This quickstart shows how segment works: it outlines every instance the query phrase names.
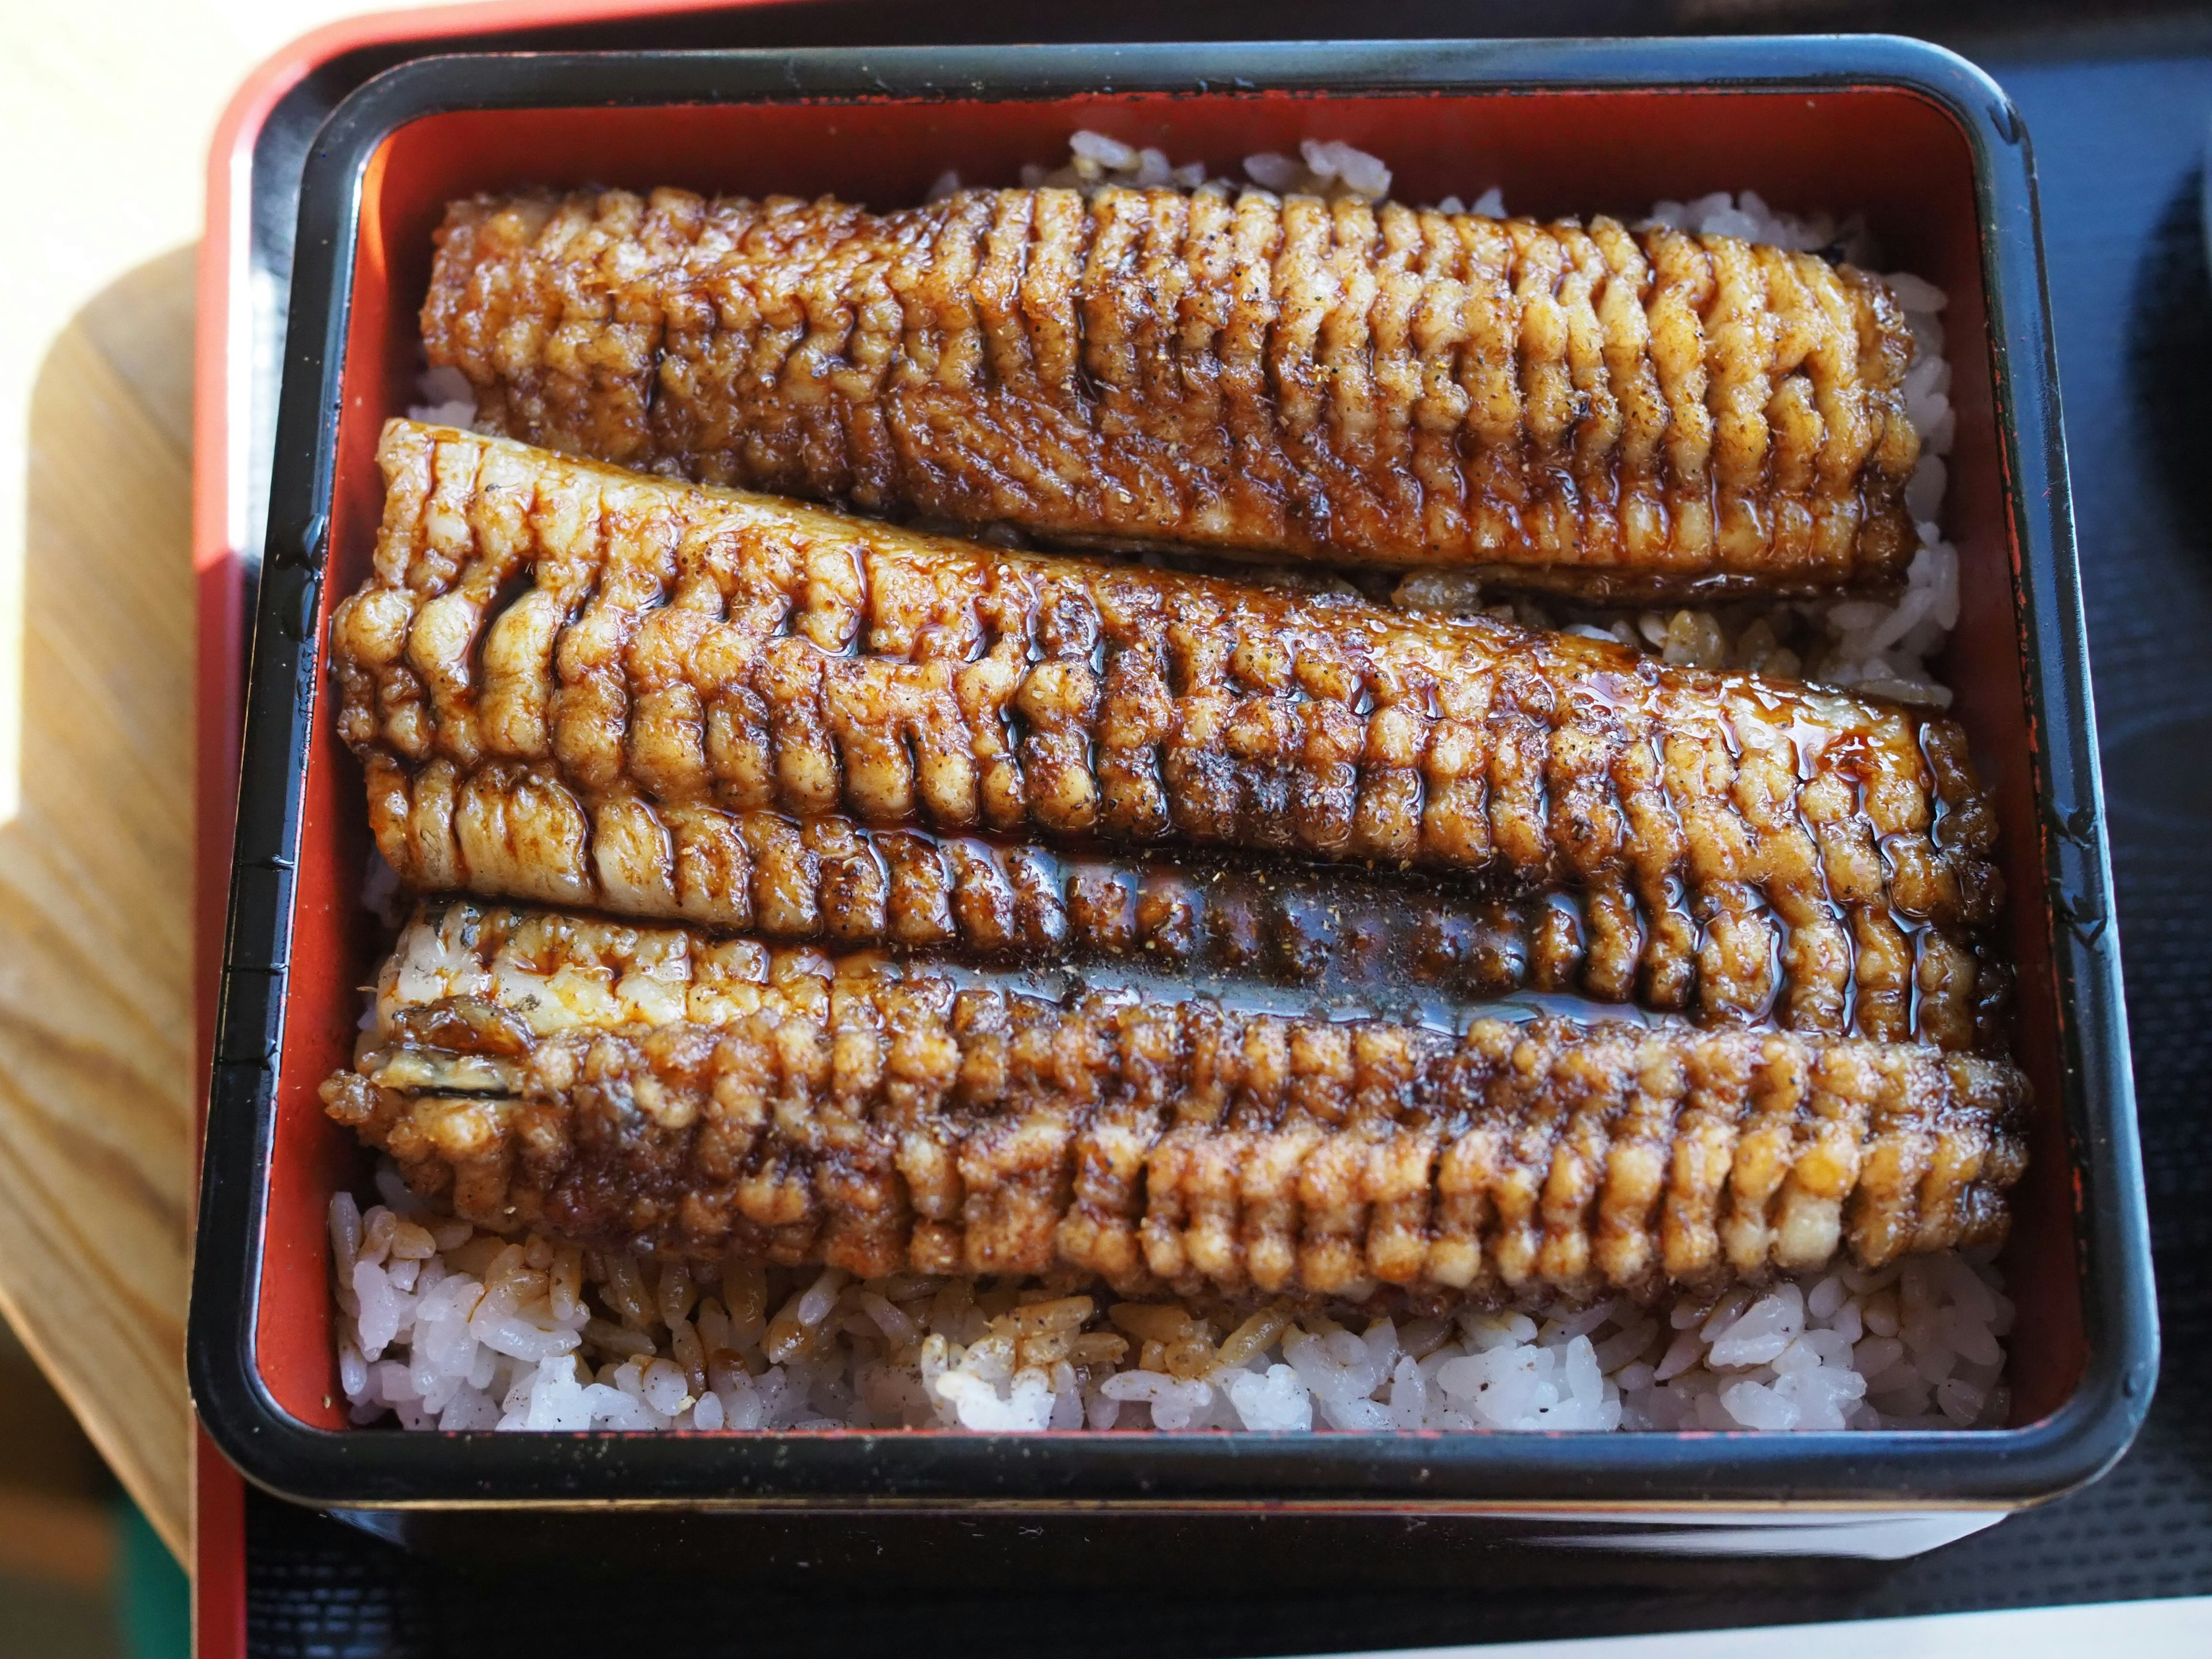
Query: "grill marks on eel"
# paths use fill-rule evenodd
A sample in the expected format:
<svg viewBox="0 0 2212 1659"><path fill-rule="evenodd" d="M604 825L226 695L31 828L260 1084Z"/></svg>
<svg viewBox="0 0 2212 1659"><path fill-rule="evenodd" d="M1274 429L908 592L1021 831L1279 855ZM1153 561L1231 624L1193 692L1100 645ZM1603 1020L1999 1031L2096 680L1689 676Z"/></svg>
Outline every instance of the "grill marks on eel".
<svg viewBox="0 0 2212 1659"><path fill-rule="evenodd" d="M1993 1040L2006 977L1978 939L1999 905L1992 813L1972 773L1960 727L1862 697L1658 665L1617 647L1146 568L995 551L743 495L651 480L473 434L395 421L382 443L388 496L374 576L333 620L341 733L363 759L378 845L409 884L801 934L835 881L888 875L895 831L981 832L1131 847L1177 845L1424 870L1511 892L1572 891L1581 928L1583 990L1733 1024L1772 1017L1790 1029L1926 1040L1958 1051ZM872 914L849 887L837 902L866 938Z"/></svg>
<svg viewBox="0 0 2212 1659"><path fill-rule="evenodd" d="M448 208L422 323L432 360L467 374L484 418L511 435L628 466L973 523L1010 522L1050 537L1194 545L1397 565L1449 564L1593 597L1745 591L1802 594L1899 582L1917 544L1900 497L1920 446L1901 399L1911 340L1893 294L1875 277L1806 254L1598 219L1547 226L1345 200L1120 190L973 191L883 216L836 201L707 199L674 190L474 198Z"/></svg>
<svg viewBox="0 0 2212 1659"><path fill-rule="evenodd" d="M1911 1045L1753 1033L1480 1020L1460 1038L1410 1027L1234 1015L1207 1001L1151 1003L1093 994L1066 1006L955 986L941 978L700 936L461 902L418 913L380 981L378 1017L355 1066L325 1084L327 1109L397 1159L414 1185L488 1226L536 1228L586 1244L710 1259L730 1252L882 1273L1089 1272L1129 1294L1157 1289L1361 1298L1390 1290L1425 1304L1692 1286L1997 1240L2006 1226L2005 1191L2024 1167L2025 1083L2013 1066Z"/></svg>

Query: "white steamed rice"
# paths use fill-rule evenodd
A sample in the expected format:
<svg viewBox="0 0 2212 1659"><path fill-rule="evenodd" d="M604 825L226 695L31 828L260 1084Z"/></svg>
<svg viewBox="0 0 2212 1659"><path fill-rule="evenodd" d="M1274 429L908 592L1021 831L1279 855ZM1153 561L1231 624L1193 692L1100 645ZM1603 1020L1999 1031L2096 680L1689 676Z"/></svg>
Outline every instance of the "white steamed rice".
<svg viewBox="0 0 2212 1659"><path fill-rule="evenodd" d="M1712 1297L1671 1297L1648 1309L1617 1297L1585 1307L1398 1320L1164 1303L1135 1304L1018 1281L987 1285L909 1273L861 1283L840 1272L663 1263L494 1235L425 1210L386 1165L377 1183L388 1201L363 1211L343 1192L331 1205L342 1385L357 1424L392 1416L407 1429L705 1430L936 1427L981 1431L1820 1430L1999 1425L2009 1407L2001 1341L2014 1317L1996 1271L1978 1254L1919 1256L1870 1273L1847 1267Z"/></svg>
<svg viewBox="0 0 2212 1659"><path fill-rule="evenodd" d="M2009 1408L2002 1342L2014 1316L1996 1270L1979 1252L1917 1257L1871 1273L1847 1267L1701 1298L1395 1321L1106 1301L1039 1285L975 1285L912 1275L861 1284L840 1273L662 1264L495 1236L426 1212L386 1164L367 1213L345 1193L331 1202L342 1385L356 1423L393 1416L407 1429L787 1429L909 1426L1028 1432L1051 1430L1818 1430L2001 1425ZM1899 599L1740 604L1636 611L1520 599L1486 603L1477 585L1451 572L1415 572L1391 596L1410 608L1478 611L1616 640L1680 665L1742 668L1943 707L1951 698L1929 666L1959 615L1957 554L1938 529L1954 428L1938 289L1908 272L1890 275L1917 343L1905 394L1924 452L1905 495L1922 543ZM1382 198L1391 179L1382 160L1334 141L1245 159L1246 187L1097 133L1079 132L1061 168L1024 167L1024 185L1157 185ZM1863 225L1780 213L1750 191L1656 204L1650 221L1806 250L1841 245L1857 264L1872 262ZM466 428L477 416L469 386L455 370L425 374L415 417ZM1503 216L1496 187L1440 210ZM948 172L931 198L962 187Z"/></svg>

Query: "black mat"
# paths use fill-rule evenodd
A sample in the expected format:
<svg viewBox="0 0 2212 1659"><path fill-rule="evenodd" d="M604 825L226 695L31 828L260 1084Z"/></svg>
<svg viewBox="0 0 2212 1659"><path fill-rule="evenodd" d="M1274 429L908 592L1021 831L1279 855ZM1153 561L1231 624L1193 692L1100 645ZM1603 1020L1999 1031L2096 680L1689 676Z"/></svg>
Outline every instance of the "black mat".
<svg viewBox="0 0 2212 1659"><path fill-rule="evenodd" d="M550 1644L601 1649L678 1642L700 1656L773 1649L811 1652L895 1642L907 1653L1239 1655L1304 1653L2212 1593L2212 286L2199 210L2203 149L2212 114L2212 37L2131 25L2060 35L1960 41L2006 84L2028 118L2039 167L2103 741L2164 1335L2165 1366L2148 1428L2124 1462L2098 1486L1897 1567L1685 1568L1680 1589L1518 1595L1452 1589L1244 1597L1207 1593L1204 1562L1173 1562L1112 1594L905 1593L871 1600L863 1585L795 1583L784 1592L599 1576L586 1560L491 1578L459 1575L256 1493L248 1501L250 1647L256 1656L452 1655L494 1659ZM1832 26L1836 8L1799 5L1769 26Z"/></svg>

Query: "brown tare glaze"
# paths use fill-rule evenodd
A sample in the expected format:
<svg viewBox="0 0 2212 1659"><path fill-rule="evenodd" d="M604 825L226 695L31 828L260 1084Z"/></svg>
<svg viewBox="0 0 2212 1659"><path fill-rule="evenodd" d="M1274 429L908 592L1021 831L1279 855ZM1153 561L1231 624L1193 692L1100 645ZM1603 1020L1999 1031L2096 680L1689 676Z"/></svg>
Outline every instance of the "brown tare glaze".
<svg viewBox="0 0 2212 1659"><path fill-rule="evenodd" d="M2010 1063L1942 1054L1923 1045L1553 1020L1479 1020L1460 1036L1401 1024L1236 1014L1211 1001L1095 994L1063 1004L860 960L842 966L752 943L461 902L418 913L380 977L376 1021L322 1093L330 1114L395 1158L416 1188L488 1227L537 1229L580 1243L710 1259L732 1253L854 1271L1097 1274L1127 1294L1157 1289L1363 1298L1388 1288L1428 1304L1692 1286L2001 1239L2024 1157L2025 1080Z"/></svg>
<svg viewBox="0 0 2212 1659"><path fill-rule="evenodd" d="M1894 297L1879 279L1806 253L1598 218L1545 225L1346 199L1164 189L965 191L928 206L878 216L834 200L708 198L678 190L474 197L449 208L422 322L433 363L459 366L476 388L483 416L509 435L636 468L1039 533L1396 566L1452 565L1520 584L1607 599L1738 591L1798 595L1899 582L1917 543L1900 495L1920 447L1899 392L1911 342Z"/></svg>
<svg viewBox="0 0 2212 1659"><path fill-rule="evenodd" d="M332 619L341 732L364 762L378 845L408 883L781 934L918 944L940 925L901 899L894 831L985 832L1068 847L1198 847L1307 864L1415 871L1509 897L1565 896L1517 913L1534 984L1732 1024L1928 1042L1953 1051L1997 1045L2007 977L1979 943L1999 904L1993 827L1956 726L1880 701L1747 677L1669 668L1613 645L1125 564L999 552L761 498L649 479L451 429L392 422L383 446L389 492L375 576ZM1482 948L1449 922L1422 951L1446 958ZM959 895L941 847L936 875L904 892Z"/></svg>

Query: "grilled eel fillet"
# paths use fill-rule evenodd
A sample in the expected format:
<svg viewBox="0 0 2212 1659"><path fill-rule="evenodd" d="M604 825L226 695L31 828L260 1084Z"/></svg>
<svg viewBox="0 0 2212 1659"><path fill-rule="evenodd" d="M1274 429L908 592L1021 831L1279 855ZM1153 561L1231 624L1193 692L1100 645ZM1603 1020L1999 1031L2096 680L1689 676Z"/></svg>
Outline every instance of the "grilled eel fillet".
<svg viewBox="0 0 2212 1659"><path fill-rule="evenodd" d="M383 974L356 1065L325 1083L326 1109L397 1159L412 1184L484 1226L537 1229L588 1247L839 1265L857 1273L1091 1272L1128 1294L1159 1285L1361 1298L1386 1285L1435 1299L1715 1285L1730 1279L1995 1241L2007 1227L2006 1191L2025 1167L2026 1081L2013 1066L1911 1044L1610 1023L1478 1021L1461 1037L1420 1027L1238 1014L1207 1000L1159 1002L1095 994L1063 1005L900 970L880 957L833 965L814 952L456 900L418 911Z"/></svg>
<svg viewBox="0 0 2212 1659"><path fill-rule="evenodd" d="M1611 644L1137 567L1000 552L757 497L653 480L458 431L395 421L382 442L388 495L374 576L332 620L341 734L363 759L378 845L408 884L789 934L821 913L824 884L893 886L860 831L928 828L1141 847L1168 843L1413 867L1532 893L1574 889L1586 934L1581 979L1591 994L1735 1024L1772 1017L1794 1030L1975 1046L1977 1012L2004 981L1974 950L2000 903L1993 813L1974 780L1960 728L1885 702L1741 676L1668 668Z"/></svg>
<svg viewBox="0 0 2212 1659"><path fill-rule="evenodd" d="M1344 200L1118 190L973 191L884 216L834 201L708 199L675 190L475 197L448 207L422 321L431 361L466 374L485 419L509 435L639 469L1043 534L1405 566L1466 566L1515 583L1609 598L1735 590L1800 594L1900 582L1917 544L1901 494L1920 449L1900 392L1913 343L1895 297L1877 277L1808 254L1600 219L1544 225Z"/></svg>

